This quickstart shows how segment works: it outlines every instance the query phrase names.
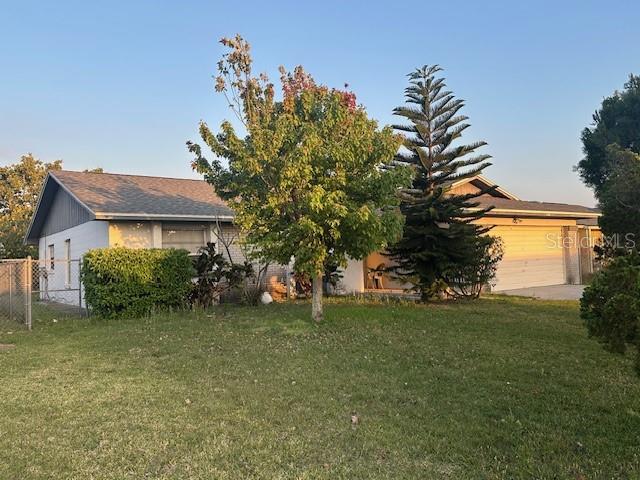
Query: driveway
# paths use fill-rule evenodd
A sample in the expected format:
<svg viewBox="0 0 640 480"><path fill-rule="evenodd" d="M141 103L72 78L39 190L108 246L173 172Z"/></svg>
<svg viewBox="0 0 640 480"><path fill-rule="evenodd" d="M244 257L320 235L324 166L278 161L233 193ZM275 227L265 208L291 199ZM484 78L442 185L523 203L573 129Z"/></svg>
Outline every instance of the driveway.
<svg viewBox="0 0 640 480"><path fill-rule="evenodd" d="M499 294L530 297L548 300L579 300L581 297L584 289L584 285L554 285L550 286L533 287L525 288L500 291L494 293Z"/></svg>

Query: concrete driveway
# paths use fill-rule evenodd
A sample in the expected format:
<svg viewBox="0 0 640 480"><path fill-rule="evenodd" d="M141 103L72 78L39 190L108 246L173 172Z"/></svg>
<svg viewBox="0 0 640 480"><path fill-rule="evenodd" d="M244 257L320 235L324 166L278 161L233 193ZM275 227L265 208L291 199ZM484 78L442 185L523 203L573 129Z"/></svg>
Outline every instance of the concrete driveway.
<svg viewBox="0 0 640 480"><path fill-rule="evenodd" d="M500 291L494 293L498 294L531 297L549 300L579 300L581 297L584 289L584 285L555 285L551 286L532 287Z"/></svg>

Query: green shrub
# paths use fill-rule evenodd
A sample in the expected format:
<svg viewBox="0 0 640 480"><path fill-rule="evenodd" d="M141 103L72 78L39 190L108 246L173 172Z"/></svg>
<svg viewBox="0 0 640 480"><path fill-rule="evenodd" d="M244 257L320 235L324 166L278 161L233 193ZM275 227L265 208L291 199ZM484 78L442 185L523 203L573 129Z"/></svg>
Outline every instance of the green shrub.
<svg viewBox="0 0 640 480"><path fill-rule="evenodd" d="M446 294L454 298L479 298L484 288L491 285L495 278L498 266L503 257L504 251L502 238L482 235L469 242L467 254L465 260L456 264L452 264L445 272L444 280L448 288Z"/></svg>
<svg viewBox="0 0 640 480"><path fill-rule="evenodd" d="M199 253L194 262L197 279L190 296L191 305L207 308L218 302L225 293L234 290L243 290L243 284L246 288L247 280L255 276L251 263L235 264L228 262L222 254L217 252L215 243L210 242L204 247L200 248Z"/></svg>
<svg viewBox="0 0 640 480"><path fill-rule="evenodd" d="M188 298L193 286L191 280L194 272L192 262L186 250L164 249L133 249L118 247L91 250L84 255L82 266L82 281L84 286L86 303L96 315L108 318L123 317L138 317L146 315L156 310L185 307L188 303Z"/></svg>
<svg viewBox="0 0 640 480"><path fill-rule="evenodd" d="M608 350L618 353L624 353L629 346L635 346L637 351L636 360L636 369L640 374L640 336L638 331L640 312L640 256L637 252L628 255L616 257L600 271L594 275L590 285L586 287L581 300L581 315L585 322L590 336L596 337Z"/></svg>

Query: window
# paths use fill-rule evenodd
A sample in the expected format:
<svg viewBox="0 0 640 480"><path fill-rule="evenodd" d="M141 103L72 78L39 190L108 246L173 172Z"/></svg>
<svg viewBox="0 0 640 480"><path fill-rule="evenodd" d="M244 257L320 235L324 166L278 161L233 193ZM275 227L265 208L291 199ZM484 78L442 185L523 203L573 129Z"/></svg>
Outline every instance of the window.
<svg viewBox="0 0 640 480"><path fill-rule="evenodd" d="M51 271L55 269L55 251L54 246L55 245L51 244L48 246L49 267Z"/></svg>
<svg viewBox="0 0 640 480"><path fill-rule="evenodd" d="M185 249L191 254L197 254L199 249L205 245L205 226L198 224L191 224L185 223L183 224L163 224L162 229L162 248L168 248Z"/></svg>
<svg viewBox="0 0 640 480"><path fill-rule="evenodd" d="M70 239L66 239L64 242L65 258L65 285L69 288L71 281L71 258Z"/></svg>

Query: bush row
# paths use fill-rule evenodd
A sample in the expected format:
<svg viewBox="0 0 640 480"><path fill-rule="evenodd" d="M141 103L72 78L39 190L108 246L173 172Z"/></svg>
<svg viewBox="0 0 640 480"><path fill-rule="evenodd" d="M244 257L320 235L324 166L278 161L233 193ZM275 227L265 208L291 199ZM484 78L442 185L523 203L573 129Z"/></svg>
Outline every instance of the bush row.
<svg viewBox="0 0 640 480"><path fill-rule="evenodd" d="M125 317L137 317L147 315L156 310L186 307L192 289L193 265L186 250L166 249L133 249L118 247L91 250L85 254L82 265L82 280L85 292L85 301L93 313L106 318Z"/></svg>

